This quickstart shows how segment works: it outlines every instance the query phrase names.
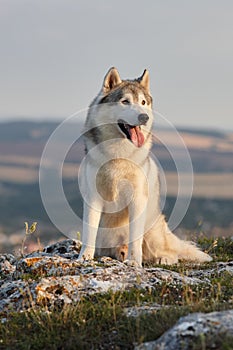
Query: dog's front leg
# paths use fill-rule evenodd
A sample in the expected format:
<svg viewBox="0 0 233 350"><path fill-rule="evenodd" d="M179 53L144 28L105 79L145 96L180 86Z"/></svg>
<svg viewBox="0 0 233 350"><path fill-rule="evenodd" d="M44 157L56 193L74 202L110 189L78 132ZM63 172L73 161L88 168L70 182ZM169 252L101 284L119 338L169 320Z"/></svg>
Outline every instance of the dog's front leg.
<svg viewBox="0 0 233 350"><path fill-rule="evenodd" d="M79 255L78 260L93 259L94 257L96 238L99 224L101 215L101 206L96 204L91 206L84 202L83 215L83 222L82 243L82 247Z"/></svg>
<svg viewBox="0 0 233 350"><path fill-rule="evenodd" d="M131 261L136 262L137 265L142 266L142 248L143 238L145 226L146 214L147 198L142 195L142 196L135 198L132 202L129 207L129 236L128 253L127 260Z"/></svg>

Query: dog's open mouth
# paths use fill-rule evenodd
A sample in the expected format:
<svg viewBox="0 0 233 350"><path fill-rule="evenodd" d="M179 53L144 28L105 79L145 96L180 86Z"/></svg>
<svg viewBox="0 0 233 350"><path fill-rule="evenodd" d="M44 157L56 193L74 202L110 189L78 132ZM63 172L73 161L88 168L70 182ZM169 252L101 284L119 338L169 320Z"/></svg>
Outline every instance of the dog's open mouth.
<svg viewBox="0 0 233 350"><path fill-rule="evenodd" d="M144 143L144 136L141 130L141 126L139 125L132 126L132 125L127 124L124 120L120 119L118 121L118 125L120 129L131 142L137 147L141 147Z"/></svg>

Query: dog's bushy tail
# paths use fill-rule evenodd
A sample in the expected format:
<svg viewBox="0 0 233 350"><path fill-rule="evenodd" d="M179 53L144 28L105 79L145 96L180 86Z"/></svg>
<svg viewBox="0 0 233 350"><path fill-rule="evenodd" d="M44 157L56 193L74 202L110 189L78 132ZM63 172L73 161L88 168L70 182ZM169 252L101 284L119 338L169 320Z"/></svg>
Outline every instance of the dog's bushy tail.
<svg viewBox="0 0 233 350"><path fill-rule="evenodd" d="M143 257L144 261L153 261L168 264L178 263L178 260L182 260L199 263L208 262L212 260L212 259L207 253L203 252L197 247L195 243L183 240L179 238L170 231L163 215L160 215L157 219L156 223L150 231L144 236Z"/></svg>
<svg viewBox="0 0 233 350"><path fill-rule="evenodd" d="M180 240L181 244L181 248L179 251L178 257L180 260L184 260L189 261L201 263L205 262L209 262L212 261L212 257L210 256L206 253L202 251L197 247L195 243L191 242L185 241Z"/></svg>

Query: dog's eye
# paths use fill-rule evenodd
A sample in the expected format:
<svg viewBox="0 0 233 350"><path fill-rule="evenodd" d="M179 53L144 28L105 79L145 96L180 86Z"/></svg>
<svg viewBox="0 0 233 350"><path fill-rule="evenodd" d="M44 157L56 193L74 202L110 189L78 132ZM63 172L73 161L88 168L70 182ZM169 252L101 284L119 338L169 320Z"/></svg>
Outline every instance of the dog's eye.
<svg viewBox="0 0 233 350"><path fill-rule="evenodd" d="M125 105L130 104L130 101L127 99L125 99L120 102Z"/></svg>
<svg viewBox="0 0 233 350"><path fill-rule="evenodd" d="M144 100L142 100L141 104L144 105L146 104L146 101Z"/></svg>

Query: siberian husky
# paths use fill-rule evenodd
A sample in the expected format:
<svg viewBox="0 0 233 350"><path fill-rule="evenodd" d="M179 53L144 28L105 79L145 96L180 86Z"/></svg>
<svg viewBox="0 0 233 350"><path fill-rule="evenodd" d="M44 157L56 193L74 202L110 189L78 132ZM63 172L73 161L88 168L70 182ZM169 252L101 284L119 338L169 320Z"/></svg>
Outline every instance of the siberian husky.
<svg viewBox="0 0 233 350"><path fill-rule="evenodd" d="M152 140L151 130L153 121L152 102L149 86L149 74L146 69L141 76L134 80L121 80L118 70L113 67L107 72L100 92L90 105L85 125L84 137L86 156L81 166L80 179L80 186L84 199L82 246L79 259L91 259L95 256L108 256L140 266L147 261L164 264L172 264L177 263L179 259L200 262L210 261L211 257L197 248L194 243L181 240L170 231L160 209L160 200L159 177L157 166L149 156Z"/></svg>

